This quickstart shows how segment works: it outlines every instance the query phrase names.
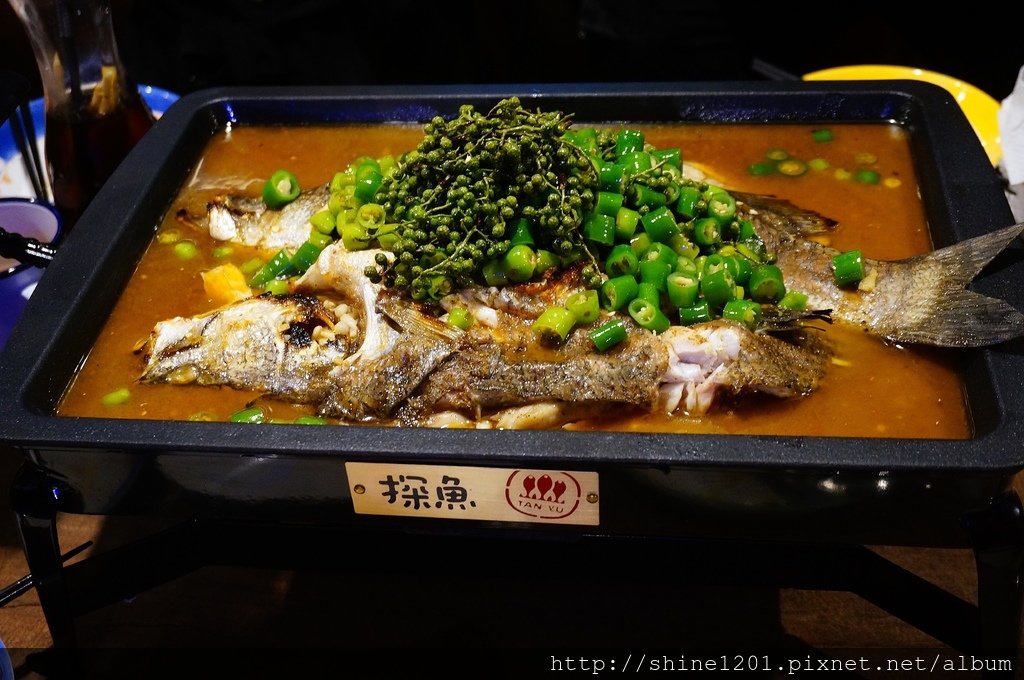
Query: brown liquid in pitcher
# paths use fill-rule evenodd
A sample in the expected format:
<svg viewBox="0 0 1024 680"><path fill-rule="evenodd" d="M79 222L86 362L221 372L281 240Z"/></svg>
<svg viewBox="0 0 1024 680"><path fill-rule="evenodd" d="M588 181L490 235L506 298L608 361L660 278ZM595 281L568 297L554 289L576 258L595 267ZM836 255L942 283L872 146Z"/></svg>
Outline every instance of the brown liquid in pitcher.
<svg viewBox="0 0 1024 680"><path fill-rule="evenodd" d="M65 233L72 228L88 204L134 146L153 125L154 117L140 96L124 98L112 111L99 116L86 105L74 113L68 107L47 113L45 128L46 155L50 168L54 202L63 215Z"/></svg>

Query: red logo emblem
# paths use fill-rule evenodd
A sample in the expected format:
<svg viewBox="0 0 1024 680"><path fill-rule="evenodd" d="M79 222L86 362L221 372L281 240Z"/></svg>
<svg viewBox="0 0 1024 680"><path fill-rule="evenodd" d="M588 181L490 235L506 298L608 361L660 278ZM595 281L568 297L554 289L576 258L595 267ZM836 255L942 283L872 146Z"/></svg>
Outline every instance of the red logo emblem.
<svg viewBox="0 0 1024 680"><path fill-rule="evenodd" d="M506 501L514 510L528 516L540 519L559 519L569 517L579 507L582 491L579 481L569 473L549 470L516 470L507 478L505 490Z"/></svg>

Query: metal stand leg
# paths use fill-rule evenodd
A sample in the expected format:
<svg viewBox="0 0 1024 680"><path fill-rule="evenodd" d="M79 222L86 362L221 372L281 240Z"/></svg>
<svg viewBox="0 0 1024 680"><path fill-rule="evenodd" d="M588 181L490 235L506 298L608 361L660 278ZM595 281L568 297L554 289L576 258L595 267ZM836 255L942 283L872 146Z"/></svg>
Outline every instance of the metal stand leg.
<svg viewBox="0 0 1024 680"><path fill-rule="evenodd" d="M966 517L966 527L971 539L976 562L978 587L978 606L980 622L981 653L1004 656L1017 663L1017 651L1020 646L1022 606L1024 602L1024 513L1019 496L1013 492L996 501L987 509Z"/></svg>
<svg viewBox="0 0 1024 680"><path fill-rule="evenodd" d="M17 515L22 544L55 649L71 649L77 647L72 603L64 576L56 526L57 498L53 481L34 467L26 464L19 472L12 488L12 505Z"/></svg>

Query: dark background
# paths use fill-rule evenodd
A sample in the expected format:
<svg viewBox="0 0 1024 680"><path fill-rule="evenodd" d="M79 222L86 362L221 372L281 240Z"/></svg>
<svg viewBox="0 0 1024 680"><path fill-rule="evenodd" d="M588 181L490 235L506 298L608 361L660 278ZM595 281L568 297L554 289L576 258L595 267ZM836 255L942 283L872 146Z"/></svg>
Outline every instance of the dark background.
<svg viewBox="0 0 1024 680"><path fill-rule="evenodd" d="M136 81L184 94L204 87L231 85L398 84L762 80L767 77L751 67L757 58L793 75L846 64L899 64L934 70L974 84L999 100L1009 94L1024 62L1024 43L1019 26L1000 3L971 3L944 10L932 3L770 3L572 0L464 3L375 0L360 2L316 0L113 0L113 14L123 58ZM7 3L0 0L0 67L35 78L35 64L20 25Z"/></svg>

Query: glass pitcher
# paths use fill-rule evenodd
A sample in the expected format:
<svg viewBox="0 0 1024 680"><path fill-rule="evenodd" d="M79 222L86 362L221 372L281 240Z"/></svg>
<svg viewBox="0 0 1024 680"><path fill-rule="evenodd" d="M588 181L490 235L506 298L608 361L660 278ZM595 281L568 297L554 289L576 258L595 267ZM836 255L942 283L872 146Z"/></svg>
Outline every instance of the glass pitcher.
<svg viewBox="0 0 1024 680"><path fill-rule="evenodd" d="M8 0L27 31L39 70L45 104L45 136L44 151L54 203L64 217L65 229L70 229L93 197L132 148L153 125L154 117L122 63L115 38L109 0Z"/></svg>

